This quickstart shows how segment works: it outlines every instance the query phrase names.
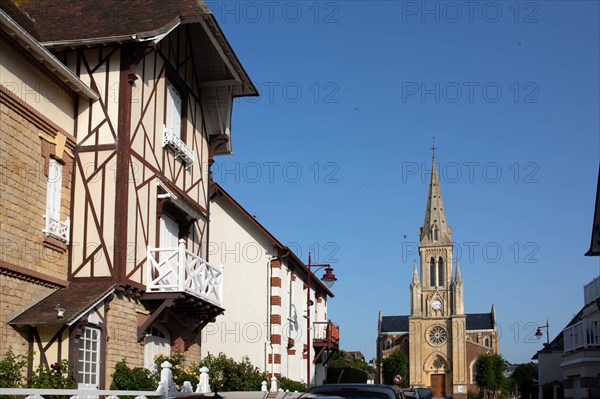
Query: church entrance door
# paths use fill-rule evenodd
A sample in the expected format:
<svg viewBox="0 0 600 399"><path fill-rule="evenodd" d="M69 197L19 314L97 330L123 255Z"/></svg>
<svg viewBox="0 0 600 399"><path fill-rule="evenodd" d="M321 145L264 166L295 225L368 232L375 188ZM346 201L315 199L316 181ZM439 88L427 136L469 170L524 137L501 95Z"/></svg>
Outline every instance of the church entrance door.
<svg viewBox="0 0 600 399"><path fill-rule="evenodd" d="M445 389L445 374L432 374L431 377L431 382L432 396L435 397L445 397L446 394Z"/></svg>

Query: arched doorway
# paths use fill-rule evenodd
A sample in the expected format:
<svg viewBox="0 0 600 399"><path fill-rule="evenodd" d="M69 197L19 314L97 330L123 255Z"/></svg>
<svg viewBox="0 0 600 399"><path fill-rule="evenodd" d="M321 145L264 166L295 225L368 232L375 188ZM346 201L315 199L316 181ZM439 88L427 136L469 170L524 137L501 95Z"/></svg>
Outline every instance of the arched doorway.
<svg viewBox="0 0 600 399"><path fill-rule="evenodd" d="M149 328L146 335L146 339L144 351L144 366L149 370L155 370L156 366L154 361L155 355L162 355L169 356L171 351L170 336L167 330L157 325L154 325Z"/></svg>
<svg viewBox="0 0 600 399"><path fill-rule="evenodd" d="M440 356L435 356L432 360L429 366L430 374L430 386L432 390L432 397L446 397L446 373L448 369L447 365L444 359Z"/></svg>

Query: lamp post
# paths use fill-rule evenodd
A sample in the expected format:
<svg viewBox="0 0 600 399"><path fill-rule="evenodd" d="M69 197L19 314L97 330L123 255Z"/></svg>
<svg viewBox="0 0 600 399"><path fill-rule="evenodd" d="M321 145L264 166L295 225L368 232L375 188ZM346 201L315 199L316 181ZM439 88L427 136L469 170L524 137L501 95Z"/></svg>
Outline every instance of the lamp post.
<svg viewBox="0 0 600 399"><path fill-rule="evenodd" d="M538 326L536 332L535 331L535 336L539 339L543 336L543 332L540 330L543 328L547 329L546 330L546 335L547 339L546 346L549 345L549 329L548 320L546 320L546 324L541 326Z"/></svg>
<svg viewBox="0 0 600 399"><path fill-rule="evenodd" d="M311 323L310 325L311 315L310 310L312 303L310 298L311 294L311 285L312 275L311 268L316 268L315 272L325 267L325 273L321 280L323 281L327 288L331 289L337 279L333 273L333 269L330 264L311 264L311 254L309 251L307 270L308 268L307 279L307 387L311 387L311 376L310 372L311 356Z"/></svg>

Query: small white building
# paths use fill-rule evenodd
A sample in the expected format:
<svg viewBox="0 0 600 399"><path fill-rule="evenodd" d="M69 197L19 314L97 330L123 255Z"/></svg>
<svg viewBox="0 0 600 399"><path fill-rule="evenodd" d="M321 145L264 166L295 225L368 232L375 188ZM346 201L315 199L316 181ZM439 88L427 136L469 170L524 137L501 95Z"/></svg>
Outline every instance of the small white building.
<svg viewBox="0 0 600 399"><path fill-rule="evenodd" d="M220 316L202 331L202 357L223 353L238 361L247 356L254 365L278 378L283 376L293 380L306 382L310 374L310 384L320 384L325 380L327 356L339 349L339 331L337 326L328 320L327 299L334 295L320 278L311 273L310 286L310 320L307 319L308 289L308 268L292 251L278 240L220 186L215 183L211 187L209 244L207 252L211 263L225 265L226 282L224 292L225 314ZM307 342L307 328L310 324L310 342Z"/></svg>

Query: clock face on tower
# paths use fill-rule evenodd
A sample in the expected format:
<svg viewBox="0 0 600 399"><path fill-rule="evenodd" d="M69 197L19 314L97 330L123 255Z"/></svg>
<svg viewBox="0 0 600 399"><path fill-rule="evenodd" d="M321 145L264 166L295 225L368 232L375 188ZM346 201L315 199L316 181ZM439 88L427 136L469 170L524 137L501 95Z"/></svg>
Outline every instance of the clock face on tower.
<svg viewBox="0 0 600 399"><path fill-rule="evenodd" d="M435 310L437 310L441 309L442 304L441 301L436 299L432 303L432 308Z"/></svg>

